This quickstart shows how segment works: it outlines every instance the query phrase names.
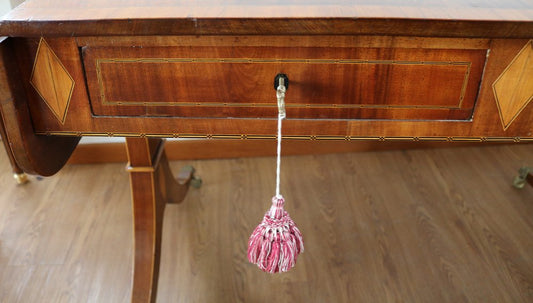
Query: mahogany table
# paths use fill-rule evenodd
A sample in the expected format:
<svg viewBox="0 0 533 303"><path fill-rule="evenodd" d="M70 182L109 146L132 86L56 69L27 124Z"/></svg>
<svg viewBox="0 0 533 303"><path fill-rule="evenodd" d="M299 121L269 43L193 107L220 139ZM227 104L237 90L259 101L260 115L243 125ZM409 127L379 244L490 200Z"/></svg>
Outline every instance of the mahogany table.
<svg viewBox="0 0 533 303"><path fill-rule="evenodd" d="M464 0L399 1L390 0L334 1L265 0L199 1L136 0L121 1L29 0L6 15L0 23L0 35L7 36L0 42L0 130L15 171L48 176L62 168L82 136L126 136L133 199L135 248L132 302L154 302L156 296L162 216L166 200L179 201L185 193L188 176L182 176L181 185L175 185L162 149L162 137L182 138L239 139L275 138L277 110L273 80L277 73L286 73L290 83L286 97L287 117L283 130L285 138L317 140L498 141L520 142L533 141L533 65L533 3L516 0L497 0L486 3Z"/></svg>

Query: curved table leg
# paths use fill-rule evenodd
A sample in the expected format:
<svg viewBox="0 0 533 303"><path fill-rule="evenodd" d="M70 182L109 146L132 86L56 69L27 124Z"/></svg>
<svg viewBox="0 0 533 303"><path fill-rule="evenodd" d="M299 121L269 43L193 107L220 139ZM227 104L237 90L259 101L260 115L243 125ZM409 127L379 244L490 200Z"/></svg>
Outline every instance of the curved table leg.
<svg viewBox="0 0 533 303"><path fill-rule="evenodd" d="M133 205L134 227L134 259L132 293L132 302L139 303L155 302L159 269L162 227L164 207L167 202L181 202L187 192L190 179L192 178L193 170L186 174L181 174L177 182L170 171L169 163L164 152L164 141L160 139L136 138L126 138L126 144L129 162L127 167L130 177Z"/></svg>

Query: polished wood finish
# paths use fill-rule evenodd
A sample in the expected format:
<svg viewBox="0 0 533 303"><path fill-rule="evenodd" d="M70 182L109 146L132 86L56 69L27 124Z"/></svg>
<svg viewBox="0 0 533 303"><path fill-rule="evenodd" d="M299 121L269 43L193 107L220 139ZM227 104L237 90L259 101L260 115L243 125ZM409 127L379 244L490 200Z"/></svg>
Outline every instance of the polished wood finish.
<svg viewBox="0 0 533 303"><path fill-rule="evenodd" d="M44 31L50 36L126 35L192 35L221 34L225 35L290 34L327 34L334 32L343 35L389 35L510 38L529 38L533 29L532 19L533 11L529 3L518 0L501 0L486 2L467 0L437 0L426 2L386 1L358 1L356 5L350 0L308 2L300 0L274 1L233 1L209 0L200 2L163 0L156 1L142 0L111 2L104 0L94 0L89 2L53 0L49 1L28 1L5 16L5 20L0 28L0 35L40 37Z"/></svg>
<svg viewBox="0 0 533 303"><path fill-rule="evenodd" d="M370 48L412 48L435 49L474 49L483 50L489 47L490 39L484 38L446 38L424 37L398 36L352 35L335 35L331 33L327 35L300 35L296 36L275 34L258 36L240 35L204 35L200 37L191 35L172 36L166 35L144 36L85 36L75 37L79 47L109 47L111 39L113 47L188 47L211 47L215 45L222 47L258 47L262 46L279 47L286 47L290 45L296 47L319 47L324 48L331 47L338 48L348 45Z"/></svg>
<svg viewBox="0 0 533 303"><path fill-rule="evenodd" d="M388 48L357 48L346 45L342 47L296 47L303 42L295 41L292 47L208 47L83 47L83 55L92 108L95 115L104 116L169 116L211 118L233 117L238 118L277 117L277 103L273 97L272 76L281 73L289 75L290 88L286 101L287 115L293 119L366 119L465 120L471 117L481 78L487 50ZM433 85L438 82L439 90Z"/></svg>
<svg viewBox="0 0 533 303"><path fill-rule="evenodd" d="M34 63L30 82L50 109L55 115L59 121L63 122L65 118L72 93L73 88L75 83L69 73L65 69L61 62L47 43L45 39L41 39L38 48Z"/></svg>
<svg viewBox="0 0 533 303"><path fill-rule="evenodd" d="M167 158L164 152L164 143L163 139L129 138L126 141L126 148L128 156L128 164L127 169L129 173L132 199L134 234L134 257L132 291L131 302L138 303L155 302L157 294L157 287L159 271L161 240L164 208L167 202L180 203L186 195L191 174L180 183L176 182L170 170Z"/></svg>
<svg viewBox="0 0 533 303"><path fill-rule="evenodd" d="M22 174L24 173L22 169L17 164L13 154L11 148L7 139L7 135L3 121L3 119L0 119L0 139L3 143L7 155L11 165L12 170L14 174Z"/></svg>
<svg viewBox="0 0 533 303"><path fill-rule="evenodd" d="M113 2L98 0L88 1L35 0L26 2L5 16L0 23L0 34L11 37L1 44L0 89L1 111L12 153L25 172L48 175L60 169L83 135L127 137L135 219L135 240L136 246L133 300L154 301L157 273L163 199L170 183L160 180L169 170L154 167L153 153L159 140L152 137L250 139L273 139L276 132L273 79L277 73L287 70L294 79L287 93L288 117L283 126L284 138L317 140L434 141L504 141L521 142L533 140L533 107L526 104L509 125L500 123L499 102L515 102L514 98L496 100L492 86L506 70L515 75L514 68L507 68L533 38L533 6L519 0L499 0L484 4L467 0L432 1L424 4L385 0L354 2L346 0L311 3L299 0L277 1L202 1L136 0ZM42 58L38 49L43 38L46 42L50 66L37 73L41 85L50 79L41 75L54 75L54 81L46 91L65 94L70 82L64 76L58 77L59 65L74 84L68 102L51 106L43 101L60 100L42 92L44 86L32 87L30 81ZM380 245L383 264L370 262L366 272L373 268L394 274L384 277L387 285L396 285L396 277L409 276L390 264L389 245ZM331 197L324 187L313 185L308 191L315 197ZM444 260L447 278L458 276L460 268ZM151 106L157 102L175 102L174 97L180 102L192 102L194 106ZM418 237L436 243L431 224L428 233L407 239L412 245ZM520 100L529 93L529 82L520 80ZM386 238L379 220L375 220L377 240ZM223 106L206 106L209 97L218 97ZM417 213L417 219L427 226L425 213ZM207 59L210 64L185 62L193 59ZM519 59L526 71L533 61ZM319 203L318 207L328 212L331 203ZM371 218L380 212L372 208L368 210ZM350 227L361 218L344 222ZM407 204L419 210L416 200ZM431 197L420 191L418 199ZM440 241L433 249L439 254ZM275 61L258 62L266 57ZM131 58L139 62L122 62ZM335 239L330 235L321 239Z"/></svg>
<svg viewBox="0 0 533 303"><path fill-rule="evenodd" d="M503 126L507 128L521 112L533 99L533 66L533 40L530 40L516 56L505 70L494 83L493 87Z"/></svg>
<svg viewBox="0 0 533 303"><path fill-rule="evenodd" d="M127 41L137 49L172 49L189 42L191 48L202 47L210 43L224 50L232 42L237 49L243 49L250 41L258 49L281 49L280 43L287 43L299 50L312 48L314 43L325 49L328 43L335 48L347 49L354 48L384 48L416 54L419 48L430 50L444 48L453 53L462 48L474 53L490 51L486 61L482 81L476 101L473 115L466 115L470 110L462 113L464 120L419 120L416 116L431 117L436 110L422 108L396 109L392 108L380 109L365 108L353 110L355 116L364 111L364 117L372 117L376 119L332 119L337 115L351 115L346 109L317 109L313 115L317 119L293 119L290 115L298 117L300 109L288 107L289 117L284 124L284 135L310 138L365 139L382 138L386 139L457 141L469 138L476 140L517 140L533 138L533 108L527 105L507 129L494 122L500 120L492 85L529 40L519 39L486 40L456 39L413 39L410 47L408 37L368 37L353 39L334 36L316 37L291 37L281 41L249 37L228 36L215 38L214 37L184 37L186 42L178 42L180 37L163 39L159 37L130 38L122 40L110 37L76 39L72 38L50 38L46 40L76 82L68 114L64 124L59 123L36 93L29 93L29 103L36 132L40 134L75 136L85 135L187 137L206 137L227 136L259 138L272 136L276 131L275 119L199 118L219 115L223 112L201 106L190 109L179 107L174 117L149 117L151 113L157 114L157 110L150 106L140 108L122 106L118 109L110 109L118 105L108 105L106 111L138 114L142 116L126 116L118 120L113 116L95 116L85 86L84 66L89 70L94 67L82 63L83 50L95 41L95 48L111 50L115 40L121 50ZM257 118L274 115L275 107L255 109L249 107L241 111L224 108L229 117L244 115ZM20 39L20 57L33 61L32 49L37 49L38 39ZM227 83L227 88L233 84L253 91L254 83ZM172 83L162 81L160 89L172 91ZM23 68L25 77L31 76L31 65ZM98 114L98 98L90 98ZM475 94L476 85L468 86L469 94ZM286 102L290 104L291 89L288 90ZM403 117L412 117L407 121L397 120ZM314 110L303 108L301 112L311 112ZM385 75L379 82L388 79ZM82 50L81 58L79 51L80 46ZM476 78L472 70L472 79ZM166 112L171 107L164 107ZM319 116L324 110L324 117ZM89 79L93 79L89 71ZM422 103L412 101L417 105Z"/></svg>
<svg viewBox="0 0 533 303"><path fill-rule="evenodd" d="M71 137L47 137L35 135L32 118L30 114L24 89L29 83L21 79L30 79L21 77L16 60L17 54L14 50L14 42L8 38L2 40L0 46L0 111L6 133L5 139L9 144L8 153L12 153L18 166L26 173L48 176L54 174L62 168L77 145L79 138Z"/></svg>
<svg viewBox="0 0 533 303"><path fill-rule="evenodd" d="M307 247L294 270L282 275L265 274L246 261L246 242L250 233L266 210L275 185L275 157L171 162L171 168L178 169L185 163L194 165L203 178L205 186L198 190L191 187L183 204L166 206L163 231L158 303L216 302L220 303L251 302L431 302L532 302L533 266L532 246L533 186L518 190L510 185L518 167L533 163L533 151L531 145L508 145L503 146L355 153L351 154L287 157L282 160L282 192L286 196L288 210L304 233ZM130 190L123 164L87 165L68 165L55 177L32 182L24 187L9 186L11 179L7 157L0 153L0 239L0 302L5 303L32 302L78 302L129 303L131 284L132 239Z"/></svg>

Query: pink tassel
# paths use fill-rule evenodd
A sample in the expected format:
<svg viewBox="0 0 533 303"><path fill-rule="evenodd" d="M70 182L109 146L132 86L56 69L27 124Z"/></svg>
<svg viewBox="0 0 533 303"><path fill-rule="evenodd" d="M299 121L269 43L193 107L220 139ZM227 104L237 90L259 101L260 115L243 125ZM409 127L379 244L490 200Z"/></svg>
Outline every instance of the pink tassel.
<svg viewBox="0 0 533 303"><path fill-rule="evenodd" d="M303 238L301 233L287 212L283 209L284 201L283 196L272 197L272 205L269 211L265 215L262 222L257 226L250 236L248 244L248 259L251 263L255 264L262 270L270 273L285 272L294 267L298 254L304 251Z"/></svg>

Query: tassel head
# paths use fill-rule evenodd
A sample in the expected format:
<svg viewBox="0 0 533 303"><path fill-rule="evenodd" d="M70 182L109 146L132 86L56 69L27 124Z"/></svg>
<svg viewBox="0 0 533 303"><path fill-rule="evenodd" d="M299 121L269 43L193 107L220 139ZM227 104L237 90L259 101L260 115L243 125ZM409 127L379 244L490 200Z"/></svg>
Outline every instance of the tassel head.
<svg viewBox="0 0 533 303"><path fill-rule="evenodd" d="M254 230L249 238L248 247L248 259L251 263L255 264L262 270L270 273L285 272L294 267L298 255L304 251L303 238L301 233L289 215L284 209L284 198L280 195L273 197L271 209L265 215L262 221Z"/></svg>

